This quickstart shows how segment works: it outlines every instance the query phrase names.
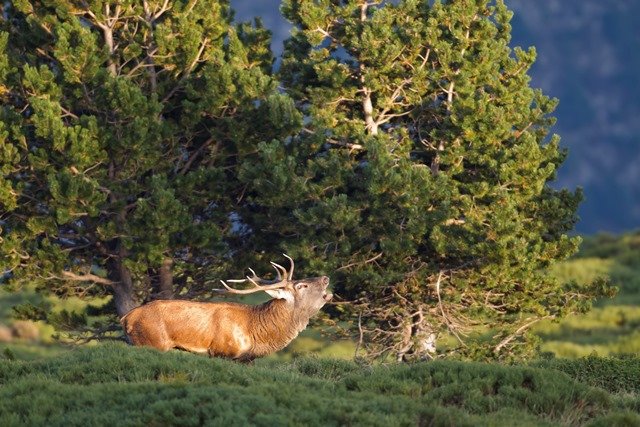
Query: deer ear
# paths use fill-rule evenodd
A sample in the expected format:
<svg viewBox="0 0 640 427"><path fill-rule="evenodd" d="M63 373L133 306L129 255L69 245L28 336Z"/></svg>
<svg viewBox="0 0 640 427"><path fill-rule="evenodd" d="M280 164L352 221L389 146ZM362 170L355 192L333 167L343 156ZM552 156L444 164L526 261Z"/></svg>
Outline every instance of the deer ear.
<svg viewBox="0 0 640 427"><path fill-rule="evenodd" d="M275 299L283 299L289 302L293 302L294 300L293 294L289 290L283 289L274 289L272 290L266 290L265 292Z"/></svg>

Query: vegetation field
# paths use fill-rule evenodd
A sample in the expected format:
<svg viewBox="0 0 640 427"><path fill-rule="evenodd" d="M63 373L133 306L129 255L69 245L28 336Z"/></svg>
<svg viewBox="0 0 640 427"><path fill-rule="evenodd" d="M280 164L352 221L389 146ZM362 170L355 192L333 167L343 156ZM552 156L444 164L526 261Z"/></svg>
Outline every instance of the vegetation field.
<svg viewBox="0 0 640 427"><path fill-rule="evenodd" d="M640 426L640 233L587 238L579 255L561 264L577 251L580 240L573 232L583 191L552 186L567 155L552 131L557 102L529 84L537 50L511 46L512 13L504 1L282 1L281 13L294 27L279 59L273 55L269 31L256 19L253 24L236 22L229 0L138 2L3 1L0 22L0 426L324 425L493 425ZM275 345L313 317L319 328L310 327L288 349L249 365L174 351L166 353L126 346L118 319L152 299L210 300L219 297L219 278L241 285L247 270L252 289L230 294L267 292L287 301L248 316L249 332L237 321L232 336ZM276 273L270 287L260 289L261 276L271 261ZM166 309L161 316L175 324L182 318ZM324 293L329 282L318 274L331 276L333 300ZM184 322L195 322L196 310L186 310ZM615 294L607 279L621 289L615 300L601 300ZM355 340L368 357L355 357ZM220 315L222 329L232 317ZM315 314L326 303L324 319ZM290 268L278 265L286 256Z"/></svg>
<svg viewBox="0 0 640 427"><path fill-rule="evenodd" d="M582 284L592 281L598 277L606 277L620 290L615 298L597 301L592 311L583 315L570 317L560 322L545 322L536 331L542 339L542 351L554 353L557 357L570 358L583 357L594 353L600 356L615 355L619 356L640 354L640 231L617 236L603 234L585 239L577 256L554 267L552 273L564 281L575 281Z"/></svg>
<svg viewBox="0 0 640 427"><path fill-rule="evenodd" d="M606 376L614 372L630 373L640 368L639 360L600 359L564 365L550 364L542 367L497 365L443 361L373 366L332 359L299 358L288 362L262 360L251 366L179 352L160 353L152 350L128 347L122 344L110 344L92 348L79 348L64 355L28 362L13 360L7 353L0 363L0 418L5 426L40 425L88 426L97 425L226 425L356 425L379 426L414 425L457 426L500 425L555 425L640 425L640 402L638 381L622 376L618 382L600 378L597 389L592 383L599 372L590 372L586 379L581 375L595 366Z"/></svg>

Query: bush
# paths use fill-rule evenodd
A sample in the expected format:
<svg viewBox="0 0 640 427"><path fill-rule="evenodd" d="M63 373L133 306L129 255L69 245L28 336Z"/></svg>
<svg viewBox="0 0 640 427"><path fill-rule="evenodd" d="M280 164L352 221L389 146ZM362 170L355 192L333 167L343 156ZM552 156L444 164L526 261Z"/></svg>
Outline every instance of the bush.
<svg viewBox="0 0 640 427"><path fill-rule="evenodd" d="M636 413L629 411L622 412L616 412L599 418L592 422L587 425L590 427L609 427L613 426L618 427L636 427L640 425L640 416Z"/></svg>
<svg viewBox="0 0 640 427"><path fill-rule="evenodd" d="M533 366L557 370L567 374L578 382L603 389L613 393L620 393L622 392L640 394L640 358L635 357L619 358L603 358L591 356L589 357L573 360L563 359L553 359L541 362L536 362Z"/></svg>
<svg viewBox="0 0 640 427"><path fill-rule="evenodd" d="M113 344L92 348L75 349L64 355L33 362L0 360L0 417L5 425L43 424L58 425L200 425L204 424L243 425L438 425L442 426L513 425L514 419L521 425L584 424L609 414L615 402L607 392L584 385L557 371L529 367L441 361L385 366L361 366L349 361L307 358L290 361L259 360L253 366L177 352L162 353L152 350Z"/></svg>
<svg viewBox="0 0 640 427"><path fill-rule="evenodd" d="M616 236L603 234L585 238L579 253L572 259L556 265L550 269L550 273L562 282L574 281L579 285L587 286L599 277L607 277L612 284L620 289L618 295L612 299L602 299L596 302L596 308L582 315L568 317L558 322L542 322L534 327L535 333L541 337L543 342L541 349L546 352L553 352L557 357L570 358L586 357L594 352L601 356L615 356L640 353L640 261L640 232L633 232Z"/></svg>

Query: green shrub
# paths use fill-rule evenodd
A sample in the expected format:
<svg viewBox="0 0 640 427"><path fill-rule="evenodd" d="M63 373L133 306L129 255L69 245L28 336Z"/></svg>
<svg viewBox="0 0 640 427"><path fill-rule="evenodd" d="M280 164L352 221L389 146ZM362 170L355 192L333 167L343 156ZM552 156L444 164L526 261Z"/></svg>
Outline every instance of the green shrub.
<svg viewBox="0 0 640 427"><path fill-rule="evenodd" d="M580 285L586 285L599 277L607 277L613 285L619 288L619 293L615 298L598 300L595 304L597 308L583 315L569 317L558 323L542 322L534 328L536 334L542 338L542 351L554 353L557 357L570 358L586 357L594 352L601 356L618 356L626 354L640 354L640 231L617 236L605 234L585 238L578 253L574 258L554 266L549 272L563 282L574 281Z"/></svg>
<svg viewBox="0 0 640 427"><path fill-rule="evenodd" d="M629 410L632 404L616 407L614 398L605 391L589 387L558 371L527 367L446 361L422 362L413 364L362 366L350 361L312 358L298 358L291 361L259 360L253 366L179 352L164 353L117 344L111 344L93 348L78 348L63 355L36 361L0 360L0 417L5 425L37 424L78 426L107 425L230 425L365 425L369 426L424 425L450 426L503 425L532 425L583 424L607 415L612 410Z"/></svg>
<svg viewBox="0 0 640 427"><path fill-rule="evenodd" d="M590 427L636 427L640 425L640 415L636 413L629 411L623 412L617 412L600 417L587 425Z"/></svg>
<svg viewBox="0 0 640 427"><path fill-rule="evenodd" d="M541 362L536 362L534 366L550 369L554 369L567 374L578 382L603 389L613 393L620 393L622 392L640 394L640 358L635 357L621 358L604 358L591 356L584 358L572 360L564 359L554 359Z"/></svg>

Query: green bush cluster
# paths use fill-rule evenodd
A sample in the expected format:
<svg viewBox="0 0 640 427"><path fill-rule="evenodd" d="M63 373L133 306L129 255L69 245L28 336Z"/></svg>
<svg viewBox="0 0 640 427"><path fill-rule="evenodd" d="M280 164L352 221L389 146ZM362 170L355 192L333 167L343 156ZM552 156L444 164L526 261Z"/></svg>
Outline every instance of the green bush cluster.
<svg viewBox="0 0 640 427"><path fill-rule="evenodd" d="M602 233L595 236L584 241L581 247L581 251L578 257L586 258L590 257L607 258L614 258L622 260L631 265L640 265L640 254L637 249L640 249L640 231L637 231L618 236L606 233Z"/></svg>
<svg viewBox="0 0 640 427"><path fill-rule="evenodd" d="M579 261L585 259L598 260L606 260L611 264L607 272L613 284L620 288L621 298L617 302L636 305L640 302L640 231L636 231L617 236L606 234L601 234L585 239L577 256Z"/></svg>
<svg viewBox="0 0 640 427"><path fill-rule="evenodd" d="M365 425L369 426L414 425L468 426L485 425L521 425L600 425L613 420L615 425L632 425L640 421L630 397L623 403L606 390L591 387L581 381L596 385L608 381L610 373L593 361L584 366L574 364L575 372L558 361L544 362L543 367L511 366L443 361L390 365L362 365L342 360L301 358L288 362L261 360L254 365L245 365L218 359L211 359L178 352L163 353L116 344L75 349L64 356L29 362L5 359L0 361L0 417L5 425L132 425ZM638 362L624 361L625 371L630 374ZM619 388L637 393L637 382L632 388ZM603 361L604 367L617 362Z"/></svg>
<svg viewBox="0 0 640 427"><path fill-rule="evenodd" d="M564 372L577 381L582 383L601 388L613 393L631 393L640 394L640 358L635 357L617 358L606 358L592 356L573 360L565 359L554 359L538 362L532 365L534 366L547 369L553 369Z"/></svg>

